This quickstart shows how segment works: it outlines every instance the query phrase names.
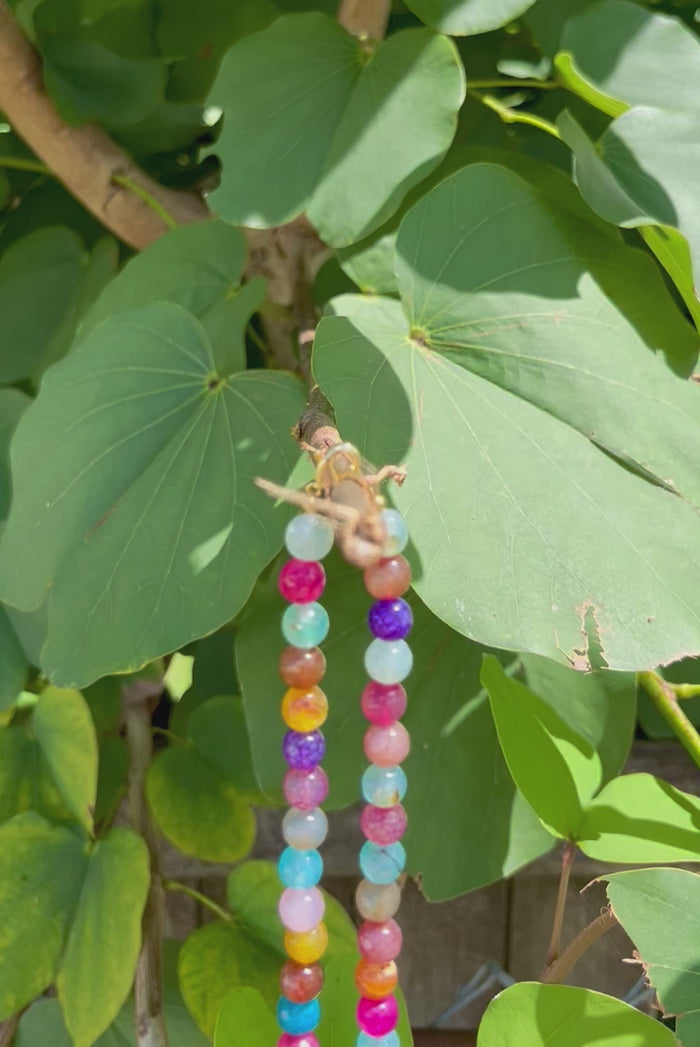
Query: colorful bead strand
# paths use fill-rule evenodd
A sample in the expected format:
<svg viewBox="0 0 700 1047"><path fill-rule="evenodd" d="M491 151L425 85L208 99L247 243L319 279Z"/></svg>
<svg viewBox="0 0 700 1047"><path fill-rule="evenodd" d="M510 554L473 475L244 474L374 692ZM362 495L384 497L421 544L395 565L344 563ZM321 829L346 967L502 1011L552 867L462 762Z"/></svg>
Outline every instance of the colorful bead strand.
<svg viewBox="0 0 700 1047"><path fill-rule="evenodd" d="M323 985L323 971L319 963L329 939L323 919L325 903L318 885L324 868L318 848L327 835L327 819L320 806L328 794L327 776L319 765L326 751L321 727L327 717L328 701L318 685L325 672L325 658L318 646L326 637L329 621L325 609L317 602L325 587L325 572L320 562L330 551L334 537L331 524L315 514L300 514L289 523L285 533L285 546L293 558L282 567L278 582L279 592L289 603L282 619L282 634L289 645L281 654L278 671L287 687L280 710L287 729L283 742L283 754L288 766L284 781L284 795L290 806L283 819L283 834L287 846L279 860L278 871L284 889L279 902L279 914L285 928L284 945L289 958L281 970L277 1018L282 1031L277 1047L320 1047L314 1033L320 1018L319 995Z"/></svg>
<svg viewBox="0 0 700 1047"><path fill-rule="evenodd" d="M386 531L385 558L364 572L366 590L376 599L367 616L372 639L365 656L365 666L370 679L361 696L361 709L370 725L364 737L364 751L370 763L362 778L362 792L367 803L361 815L361 826L366 839L360 854L360 865L364 878L357 888L356 905L364 920L357 933L361 959L356 970L356 984L361 996L356 1010L359 1029L357 1047L399 1047L397 999L393 993L398 983L396 960L402 945L402 933L393 917L399 907L401 891L396 881L405 866L405 852L401 840L407 825L406 813L401 803L406 790L406 777L400 765L410 750L409 734L399 721L406 708L407 698L402 683L412 668L412 654L405 640L413 624L412 608L401 598L410 585L411 573L407 562L401 554L409 538L404 520L396 510L385 510L382 515Z"/></svg>

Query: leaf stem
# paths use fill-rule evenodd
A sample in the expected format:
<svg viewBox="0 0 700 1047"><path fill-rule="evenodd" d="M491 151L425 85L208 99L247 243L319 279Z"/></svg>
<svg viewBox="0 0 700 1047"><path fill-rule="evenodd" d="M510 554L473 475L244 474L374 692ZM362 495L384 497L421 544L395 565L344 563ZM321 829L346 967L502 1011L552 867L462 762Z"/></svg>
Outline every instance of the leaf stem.
<svg viewBox="0 0 700 1047"><path fill-rule="evenodd" d="M152 725L151 730L153 734L165 737L173 743L185 748L190 747L188 740L183 738L172 731L166 728L161 727L157 725Z"/></svg>
<svg viewBox="0 0 700 1047"><path fill-rule="evenodd" d="M201 892L181 882L172 880L166 880L162 883L165 889L171 891L178 891L184 893L200 904L207 908L221 919L227 922L233 922L233 914L229 911Z"/></svg>
<svg viewBox="0 0 700 1047"><path fill-rule="evenodd" d="M0 158L0 167L48 175L52 175L52 172L48 166L36 160L16 157L5 156Z"/></svg>
<svg viewBox="0 0 700 1047"><path fill-rule="evenodd" d="M112 177L112 182L117 185L127 189L134 194L145 203L159 216L169 229L174 229L178 227L178 223L166 208L143 186L138 184L127 176L120 173L115 173Z"/></svg>
<svg viewBox="0 0 700 1047"><path fill-rule="evenodd" d="M611 909L607 909L578 934L559 957L543 972L540 980L544 983L557 983L562 981L580 958L594 942L613 927L617 921Z"/></svg>
<svg viewBox="0 0 700 1047"><path fill-rule="evenodd" d="M661 677L658 673L651 671L637 673L637 681L647 692L656 708L698 767L700 767L700 734L681 708L678 701L678 695L675 688ZM693 685L681 685L687 687Z"/></svg>
<svg viewBox="0 0 700 1047"><path fill-rule="evenodd" d="M535 88L543 90L549 90L561 87L562 85L556 81L551 80L541 81L536 79L504 78L494 78L496 79L473 80L469 80L468 85L468 89L510 87L514 88L525 87Z"/></svg>
<svg viewBox="0 0 700 1047"><path fill-rule="evenodd" d="M472 90L470 94L484 105L496 112L504 123L523 123L537 128L560 140L561 136L556 126L550 121L535 115L508 107L492 95L482 94L476 90Z"/></svg>
<svg viewBox="0 0 700 1047"><path fill-rule="evenodd" d="M571 871L576 855L577 846L568 840L563 844L561 856L561 867L558 892L554 915L552 930L545 966L545 971L552 965L559 955L564 915Z"/></svg>
<svg viewBox="0 0 700 1047"><path fill-rule="evenodd" d="M17 1031L22 1012L21 1011L14 1014L4 1021L0 1022L0 1047L11 1047L14 1041L15 1035Z"/></svg>

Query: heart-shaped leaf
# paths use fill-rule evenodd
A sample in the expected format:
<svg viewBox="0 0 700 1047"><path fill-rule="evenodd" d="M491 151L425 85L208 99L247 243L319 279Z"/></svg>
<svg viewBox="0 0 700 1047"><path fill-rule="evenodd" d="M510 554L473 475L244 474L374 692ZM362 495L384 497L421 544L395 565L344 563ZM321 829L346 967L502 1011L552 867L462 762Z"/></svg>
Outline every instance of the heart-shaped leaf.
<svg viewBox="0 0 700 1047"><path fill-rule="evenodd" d="M456 50L448 39L418 28L399 32L369 51L328 16L315 12L281 18L262 32L243 39L227 53L209 100L224 109L224 126L215 150L223 161L222 184L209 196L213 207L224 219L237 225L270 226L285 223L305 210L323 239L337 246L359 239L395 211L405 193L439 163L454 135L457 113L464 98L464 75ZM267 75L270 68L276 69L275 78Z"/></svg>
<svg viewBox="0 0 700 1047"><path fill-rule="evenodd" d="M252 484L257 474L284 481L295 459L294 446L287 434L303 403L300 385L288 375L251 371L229 377L218 373L204 331L195 318L175 304L159 303L103 323L71 354L47 373L36 402L25 412L13 444L14 501L0 551L0 585L7 601L28 610L41 604L49 588L49 635L43 653L43 669L55 682L83 686L108 673L129 671L218 627L242 608L261 569L276 552L278 537L270 532L275 505Z"/></svg>
<svg viewBox="0 0 700 1047"><path fill-rule="evenodd" d="M534 0L408 0L407 5L425 23L442 32L457 36L483 33L496 29L517 18L533 5Z"/></svg>

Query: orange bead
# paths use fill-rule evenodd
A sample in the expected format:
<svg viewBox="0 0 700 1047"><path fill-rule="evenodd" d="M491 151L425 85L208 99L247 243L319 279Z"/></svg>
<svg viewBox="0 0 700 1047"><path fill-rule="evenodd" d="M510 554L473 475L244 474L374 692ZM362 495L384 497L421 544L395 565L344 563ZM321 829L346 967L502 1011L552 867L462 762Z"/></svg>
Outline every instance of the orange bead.
<svg viewBox="0 0 700 1047"><path fill-rule="evenodd" d="M279 672L284 682L290 687L305 688L310 687L318 683L324 675L326 666L325 657L319 648L303 649L289 646L282 651L279 662Z"/></svg>
<svg viewBox="0 0 700 1047"><path fill-rule="evenodd" d="M315 963L324 953L328 944L328 933L325 923L321 922L308 932L301 932L285 931L284 942L285 951L291 959L302 965Z"/></svg>
<svg viewBox="0 0 700 1047"><path fill-rule="evenodd" d="M311 732L317 729L325 722L328 712L328 702L325 694L317 685L306 689L290 688L286 691L282 703L282 716L285 723L292 730L303 733Z"/></svg>
<svg viewBox="0 0 700 1047"><path fill-rule="evenodd" d="M398 984L398 972L396 963L392 961L384 963L369 963L362 959L356 967L355 976L356 986L362 997L373 999L379 999L391 994Z"/></svg>

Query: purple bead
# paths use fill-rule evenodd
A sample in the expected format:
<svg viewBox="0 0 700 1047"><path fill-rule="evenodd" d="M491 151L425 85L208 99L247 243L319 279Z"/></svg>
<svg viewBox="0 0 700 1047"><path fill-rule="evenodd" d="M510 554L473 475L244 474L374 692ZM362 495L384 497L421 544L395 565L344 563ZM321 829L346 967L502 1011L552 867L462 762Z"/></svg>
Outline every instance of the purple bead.
<svg viewBox="0 0 700 1047"><path fill-rule="evenodd" d="M302 733L291 730L286 733L283 742L283 755L290 767L299 770L310 770L318 765L322 760L325 753L325 740L321 731L317 730L306 733Z"/></svg>
<svg viewBox="0 0 700 1047"><path fill-rule="evenodd" d="M390 600L379 600L374 603L368 612L368 622L371 631L376 638L384 640L395 640L404 639L410 631L413 623L413 615L410 605L402 597Z"/></svg>

